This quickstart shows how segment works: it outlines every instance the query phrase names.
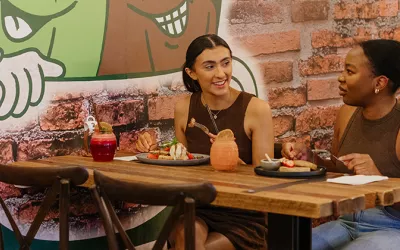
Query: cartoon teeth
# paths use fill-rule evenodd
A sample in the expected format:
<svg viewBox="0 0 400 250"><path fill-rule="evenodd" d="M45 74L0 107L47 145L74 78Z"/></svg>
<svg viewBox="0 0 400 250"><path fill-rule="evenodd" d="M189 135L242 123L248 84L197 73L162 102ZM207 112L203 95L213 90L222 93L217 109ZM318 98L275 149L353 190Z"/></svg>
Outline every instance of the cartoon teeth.
<svg viewBox="0 0 400 250"><path fill-rule="evenodd" d="M10 36L15 39L21 39L26 37L32 33L32 30L28 23L24 20L19 17L7 16L4 19L6 30L9 35Z"/></svg>
<svg viewBox="0 0 400 250"><path fill-rule="evenodd" d="M180 35L183 31L186 26L187 16L187 3L185 0L184 3L177 8L155 18L156 21L162 28L164 30L170 35Z"/></svg>

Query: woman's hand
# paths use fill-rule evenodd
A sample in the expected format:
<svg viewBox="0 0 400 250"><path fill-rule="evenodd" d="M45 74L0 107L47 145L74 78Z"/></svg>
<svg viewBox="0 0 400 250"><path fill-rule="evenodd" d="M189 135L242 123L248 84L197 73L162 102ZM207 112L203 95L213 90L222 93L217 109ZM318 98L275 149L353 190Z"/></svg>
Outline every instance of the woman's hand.
<svg viewBox="0 0 400 250"><path fill-rule="evenodd" d="M210 141L212 145L214 143L217 136L211 133L208 133L208 136L210 137Z"/></svg>
<svg viewBox="0 0 400 250"><path fill-rule="evenodd" d="M349 170L353 170L355 174L360 175L382 175L376 166L370 155L366 154L362 154L355 153L351 154L350 154L339 157L339 159L343 161L345 165Z"/></svg>
<svg viewBox="0 0 400 250"><path fill-rule="evenodd" d="M309 156L309 149L305 144L301 143L285 143L282 145L282 149L281 152L283 157L293 160L308 160Z"/></svg>

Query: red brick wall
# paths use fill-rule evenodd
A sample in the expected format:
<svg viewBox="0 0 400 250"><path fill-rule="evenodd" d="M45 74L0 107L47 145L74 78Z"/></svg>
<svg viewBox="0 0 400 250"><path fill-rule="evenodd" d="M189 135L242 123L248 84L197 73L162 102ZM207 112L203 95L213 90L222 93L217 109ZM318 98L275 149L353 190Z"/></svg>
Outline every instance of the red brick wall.
<svg viewBox="0 0 400 250"><path fill-rule="evenodd" d="M230 0L233 3L229 18L230 26L229 34L233 37L230 42L244 46L259 63L263 69L264 81L270 105L273 109L275 134L280 142L295 139L303 141L312 141L318 147L330 147L336 112L342 103L338 91L337 76L343 68L344 58L348 50L359 41L367 39L387 38L400 40L399 0L272 0L268 1L256 0Z"/></svg>
<svg viewBox="0 0 400 250"><path fill-rule="evenodd" d="M257 84L263 85L270 104L273 109L275 134L280 141L295 139L316 143L318 147L330 147L333 122L341 100L337 93L337 76L343 67L343 60L346 53L357 41L380 37L400 40L399 0L312 0L223 0L224 5L231 3L231 9L223 14L221 21L228 23L227 40L231 45L244 47L259 64L265 79ZM98 103L100 119L113 124L121 149L134 151L138 132L144 129L150 131L160 140L173 138L173 109L175 102L185 95L182 84L171 79L170 83L148 85L144 88L133 87L127 83L125 87L121 86L118 90L101 87L101 82L92 84L93 88L89 94L84 91L76 91L72 89L66 93L54 95L50 104L26 127L0 133L0 162L5 163L17 160L24 160L64 154L80 154L83 137L83 119L93 112L92 107L93 102ZM97 93L92 90L98 88Z"/></svg>

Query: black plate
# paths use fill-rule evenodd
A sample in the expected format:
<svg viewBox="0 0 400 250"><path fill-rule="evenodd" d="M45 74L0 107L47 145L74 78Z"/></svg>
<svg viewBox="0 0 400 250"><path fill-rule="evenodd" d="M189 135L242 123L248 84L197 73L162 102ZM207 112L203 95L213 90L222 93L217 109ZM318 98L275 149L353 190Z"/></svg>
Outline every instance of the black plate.
<svg viewBox="0 0 400 250"><path fill-rule="evenodd" d="M260 175L269 177L288 178L311 178L320 176L324 176L326 173L326 168L318 165L318 169L314 171L306 172L283 172L268 170L260 166L259 166L254 169L254 170L257 175Z"/></svg>

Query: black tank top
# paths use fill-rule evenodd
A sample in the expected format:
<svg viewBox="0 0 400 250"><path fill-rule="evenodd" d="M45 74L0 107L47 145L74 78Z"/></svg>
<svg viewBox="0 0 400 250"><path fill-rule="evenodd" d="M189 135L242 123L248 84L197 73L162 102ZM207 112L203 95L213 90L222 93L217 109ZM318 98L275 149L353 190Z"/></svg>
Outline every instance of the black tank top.
<svg viewBox="0 0 400 250"><path fill-rule="evenodd" d="M247 136L244 129L244 120L247 107L251 99L254 95L245 92L241 92L235 101L230 107L219 112L215 121L220 132L221 130L227 129L231 129L234 133L239 150L239 156L245 163L250 164L252 163L252 142ZM206 154L210 154L211 143L209 137L200 129L196 127L192 128L186 126L185 136L186 136L189 152ZM203 124L209 129L211 133L216 134L212 121L206 108L201 101L201 92L196 92L191 95L187 125L192 117L199 123ZM213 113L217 113L219 111L212 111Z"/></svg>

